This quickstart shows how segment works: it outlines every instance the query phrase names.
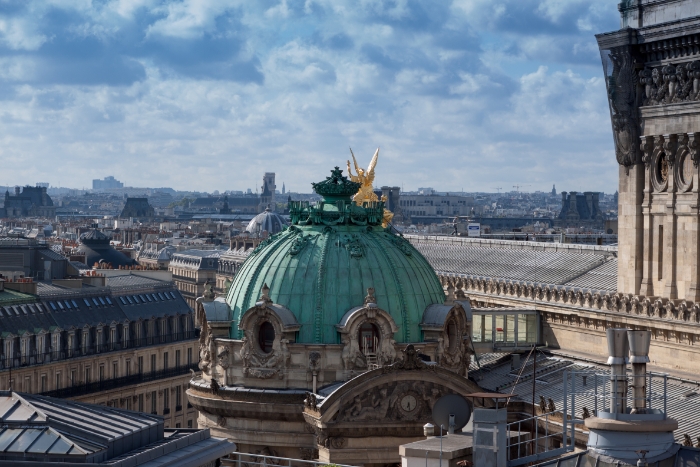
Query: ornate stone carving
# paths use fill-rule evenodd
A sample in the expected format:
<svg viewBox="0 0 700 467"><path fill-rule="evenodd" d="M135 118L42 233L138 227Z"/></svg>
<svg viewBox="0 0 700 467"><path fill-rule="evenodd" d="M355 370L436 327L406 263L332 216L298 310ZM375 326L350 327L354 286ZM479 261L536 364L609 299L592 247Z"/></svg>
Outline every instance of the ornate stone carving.
<svg viewBox="0 0 700 467"><path fill-rule="evenodd" d="M229 368L230 364L229 355L229 349L227 345L217 356L218 363L221 368L225 369Z"/></svg>
<svg viewBox="0 0 700 467"><path fill-rule="evenodd" d="M318 459L318 450L313 448L307 448L301 447L299 448L300 452L300 459L305 460L314 460Z"/></svg>
<svg viewBox="0 0 700 467"><path fill-rule="evenodd" d="M367 305L371 303L376 304L375 290L372 286L367 289L367 295L364 299L364 304Z"/></svg>
<svg viewBox="0 0 700 467"><path fill-rule="evenodd" d="M321 355L319 352L314 351L309 353L309 369L312 371L317 371L320 369Z"/></svg>
<svg viewBox="0 0 700 467"><path fill-rule="evenodd" d="M309 241L310 237L301 233L295 237L289 250L288 253L293 256L298 255L305 248Z"/></svg>
<svg viewBox="0 0 700 467"><path fill-rule="evenodd" d="M326 448L341 449L347 446L347 442L346 438L342 437L330 437L325 439L324 445Z"/></svg>
<svg viewBox="0 0 700 467"><path fill-rule="evenodd" d="M305 392L306 396L304 402L306 408L313 410L317 410L318 406L317 395L311 392Z"/></svg>
<svg viewBox="0 0 700 467"><path fill-rule="evenodd" d="M628 169L639 160L637 143L638 139L639 129L637 110L639 99L637 95L637 74L635 68L635 60L630 46L614 47L610 50L609 57L612 64L612 70L606 70L607 77L606 82L608 93L608 97L612 118L612 124L615 144L616 158L618 163Z"/></svg>
<svg viewBox="0 0 700 467"><path fill-rule="evenodd" d="M437 384L419 381L391 383L372 388L354 397L352 401L341 407L337 416L337 421L353 422L360 421L378 421L382 420L405 421L417 421L430 420L433 406L440 397L452 392L445 387Z"/></svg>
<svg viewBox="0 0 700 467"><path fill-rule="evenodd" d="M689 63L672 64L644 69L640 74L640 83L644 86L643 103L646 106L659 105L700 100L700 61L694 61Z"/></svg>
<svg viewBox="0 0 700 467"><path fill-rule="evenodd" d="M402 360L382 368L383 372L385 373L404 370L424 370L435 371L435 366L426 364L419 356L418 353L412 344L410 344L402 351L403 355Z"/></svg>
<svg viewBox="0 0 700 467"><path fill-rule="evenodd" d="M695 168L697 168L700 161L700 133L693 133L693 137L688 141L688 147L691 159ZM700 75L700 71L698 71L699 76Z"/></svg>
<svg viewBox="0 0 700 467"><path fill-rule="evenodd" d="M227 419L225 417L221 416L219 416L216 421L216 425L220 427L226 427L227 423Z"/></svg>

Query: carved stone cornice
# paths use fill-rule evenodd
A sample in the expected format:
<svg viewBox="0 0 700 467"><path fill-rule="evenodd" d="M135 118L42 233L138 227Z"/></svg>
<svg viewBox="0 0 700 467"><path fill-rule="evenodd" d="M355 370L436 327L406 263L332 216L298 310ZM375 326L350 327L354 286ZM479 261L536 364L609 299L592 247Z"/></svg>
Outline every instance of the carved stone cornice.
<svg viewBox="0 0 700 467"><path fill-rule="evenodd" d="M680 326L688 333L692 327L700 334L700 303L639 295L634 295L605 291L599 291L573 287L512 281L475 276L443 274L438 274L444 286L448 284L463 284L464 292L470 300L504 304L508 306L533 306L539 311L565 314L574 314L584 318L593 319L614 320L618 317L624 317L625 321L636 320L640 326L674 329Z"/></svg>

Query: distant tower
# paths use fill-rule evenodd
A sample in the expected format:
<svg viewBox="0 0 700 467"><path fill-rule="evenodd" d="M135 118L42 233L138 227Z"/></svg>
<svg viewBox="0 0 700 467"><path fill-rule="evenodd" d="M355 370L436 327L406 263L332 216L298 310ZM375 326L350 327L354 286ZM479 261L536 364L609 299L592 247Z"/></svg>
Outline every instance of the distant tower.
<svg viewBox="0 0 700 467"><path fill-rule="evenodd" d="M287 193L286 192L285 188L285 184L283 182L282 193L283 194Z"/></svg>
<svg viewBox="0 0 700 467"><path fill-rule="evenodd" d="M557 193L556 190L554 183L553 186L551 193L552 196L556 196Z"/></svg>
<svg viewBox="0 0 700 467"><path fill-rule="evenodd" d="M262 211L269 206L272 211L276 210L275 209L275 191L276 187L275 182L275 173L268 172L264 174L263 181L262 190L260 198L260 202L259 211L263 212Z"/></svg>

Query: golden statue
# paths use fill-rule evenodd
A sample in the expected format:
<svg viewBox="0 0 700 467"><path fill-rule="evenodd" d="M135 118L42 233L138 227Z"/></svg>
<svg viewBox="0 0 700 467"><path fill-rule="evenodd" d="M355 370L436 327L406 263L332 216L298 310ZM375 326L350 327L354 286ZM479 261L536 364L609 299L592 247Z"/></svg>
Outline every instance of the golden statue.
<svg viewBox="0 0 700 467"><path fill-rule="evenodd" d="M353 198L353 201L360 206L365 202L376 202L380 200L374 192L373 185L375 174L374 172L378 159L379 148L377 148L366 171L359 167L353 152L350 150L357 175L353 175L349 159L347 162L347 171L351 180L361 184L360 188ZM393 214L385 206L384 210L382 226L386 228L393 218ZM381 201L386 203L386 197L382 196Z"/></svg>

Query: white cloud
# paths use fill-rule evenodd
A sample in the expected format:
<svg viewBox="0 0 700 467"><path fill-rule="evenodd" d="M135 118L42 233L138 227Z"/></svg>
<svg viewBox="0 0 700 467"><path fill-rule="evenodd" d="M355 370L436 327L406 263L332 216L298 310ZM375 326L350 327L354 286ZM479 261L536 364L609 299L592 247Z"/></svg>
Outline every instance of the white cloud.
<svg viewBox="0 0 700 467"><path fill-rule="evenodd" d="M363 162L381 145L377 183L413 187L430 185L448 190L488 190L529 180L532 189L579 183L591 190L614 190L616 177L604 87L599 70L570 63L541 65L535 57L548 56L560 61L551 35L498 30L514 3L485 0L458 0L429 20L416 13L408 2L308 0L302 5L282 0L267 3L215 0L162 2L154 0L115 0L97 8L79 1L68 10L76 19L64 28L30 29L24 17L8 18L20 33L0 36L7 46L27 53L0 55L0 77L8 94L0 107L0 152L4 164L0 184L33 183L40 180L68 186L87 186L89 180L111 174L133 186L172 186L179 189L217 190L255 188L263 171L277 171L279 180L292 190L309 191L311 182L324 178L331 167L345 163L349 144ZM54 36L67 43L97 36L112 60L127 56L145 68L145 76L125 83L66 84L36 77L43 57L31 54ZM240 23L246 28L237 60L253 60L264 78L261 82L207 75L207 65L234 59L203 46L195 51L163 57L157 46L149 50L151 38L176 38L185 45L208 36L227 36ZM559 23L573 13L564 1L533 2L529 12ZM593 54L596 42L571 31L572 53ZM596 3L579 20L598 32ZM191 74L179 73L173 63L194 68ZM222 20L223 16L236 18L235 27ZM241 62L225 62L234 72ZM422 8L444 8L426 1ZM448 32L459 38L450 43ZM521 47L512 47L516 36ZM179 63L180 55L191 62Z"/></svg>

